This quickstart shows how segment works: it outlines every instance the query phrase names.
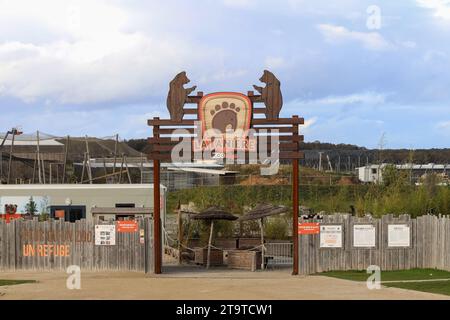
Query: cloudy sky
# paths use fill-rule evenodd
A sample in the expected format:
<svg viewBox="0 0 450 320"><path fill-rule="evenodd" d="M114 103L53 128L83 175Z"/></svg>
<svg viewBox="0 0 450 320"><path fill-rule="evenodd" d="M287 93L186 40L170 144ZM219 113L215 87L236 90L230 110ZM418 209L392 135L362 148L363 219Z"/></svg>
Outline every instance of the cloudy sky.
<svg viewBox="0 0 450 320"><path fill-rule="evenodd" d="M122 138L145 137L151 135L145 121L152 116L168 117L165 105L168 83L177 72L186 70L192 83L206 93L224 90L245 92L257 83L264 69L269 69L281 79L285 105L281 115L297 114L306 118L304 133L307 141L317 140L338 143L350 143L376 148L385 132L385 147L393 148L450 147L450 0L444 0L357 0L177 0L151 1L51 0L0 0L0 131L19 125L26 133L38 130L57 135L89 135L103 137L119 133Z"/></svg>

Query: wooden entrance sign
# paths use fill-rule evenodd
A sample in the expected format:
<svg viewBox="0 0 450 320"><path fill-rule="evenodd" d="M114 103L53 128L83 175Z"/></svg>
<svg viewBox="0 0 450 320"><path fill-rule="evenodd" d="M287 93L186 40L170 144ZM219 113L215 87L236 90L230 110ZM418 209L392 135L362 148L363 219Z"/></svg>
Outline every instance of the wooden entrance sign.
<svg viewBox="0 0 450 320"><path fill-rule="evenodd" d="M289 118L280 118L279 114L283 103L279 80L269 71L265 70L260 80L267 85L264 87L254 86L260 95L255 95L253 91L249 91L247 95L234 92L221 92L204 95L202 91L194 95L189 95L195 90L196 86L187 89L183 86L190 82L185 72L179 73L170 83L167 105L170 115L170 119L161 119L157 117L148 120L148 125L153 127L153 137L149 138L152 149L148 159L153 160L154 188L154 240L155 274L161 273L162 261L160 206L160 192L158 187L160 183L160 161L172 161L172 150L182 141L189 139L192 146L189 157L190 161L197 160L204 150L213 149L215 154L235 158L245 156L245 161L250 160L250 152L259 152L268 146L267 153L276 153L278 160L292 160L293 235L294 257L293 274L298 274L298 243L299 183L299 159L303 159L303 154L300 150L300 144L303 140L303 136L299 134L299 125L304 125L304 119L297 116ZM257 102L264 105L256 107ZM194 104L194 108L185 106ZM277 143L274 148L272 141Z"/></svg>

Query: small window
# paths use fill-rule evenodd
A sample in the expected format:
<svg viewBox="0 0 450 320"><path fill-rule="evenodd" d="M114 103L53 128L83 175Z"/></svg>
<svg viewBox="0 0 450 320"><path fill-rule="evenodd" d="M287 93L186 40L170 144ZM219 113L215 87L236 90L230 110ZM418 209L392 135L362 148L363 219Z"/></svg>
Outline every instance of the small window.
<svg viewBox="0 0 450 320"><path fill-rule="evenodd" d="M377 169L375 168L373 169L372 170L372 174L376 174L377 173Z"/></svg>
<svg viewBox="0 0 450 320"><path fill-rule="evenodd" d="M114 207L119 208L135 208L135 204L133 203L118 203L114 205L116 206Z"/></svg>

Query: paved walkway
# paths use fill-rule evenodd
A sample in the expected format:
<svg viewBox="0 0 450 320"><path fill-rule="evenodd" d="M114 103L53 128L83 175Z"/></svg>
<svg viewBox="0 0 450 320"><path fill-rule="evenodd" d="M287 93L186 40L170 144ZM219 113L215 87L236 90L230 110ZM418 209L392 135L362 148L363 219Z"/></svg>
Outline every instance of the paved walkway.
<svg viewBox="0 0 450 320"><path fill-rule="evenodd" d="M449 299L450 297L395 288L383 288L379 290L368 290L365 283L344 280L321 276L295 277L290 275L290 270L274 270L262 272L233 271L217 269L213 269L207 272L196 268L167 268L164 275L145 275L141 273L125 272L82 272L82 290L67 290L66 285L67 274L60 272L28 272L2 273L0 277L4 279L35 279L39 283L0 287L0 299L173 299L304 299Z"/></svg>

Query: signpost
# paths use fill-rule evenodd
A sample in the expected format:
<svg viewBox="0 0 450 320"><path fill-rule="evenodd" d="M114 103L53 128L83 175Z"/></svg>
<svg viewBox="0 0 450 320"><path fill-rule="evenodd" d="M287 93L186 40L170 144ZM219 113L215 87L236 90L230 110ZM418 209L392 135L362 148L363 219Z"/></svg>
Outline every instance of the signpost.
<svg viewBox="0 0 450 320"><path fill-rule="evenodd" d="M303 140L303 136L299 134L299 125L304 124L304 119L297 116L289 118L278 118L283 102L279 81L271 71L265 70L260 80L267 85L265 87L253 86L260 93L256 96L252 90L246 94L235 92L221 92L204 95L202 91L194 95L190 95L197 87L185 88L184 85L190 82L185 72L180 72L170 83L167 104L171 119L160 119L156 117L148 121L148 125L153 127L153 137L149 139L153 149L149 157L153 162L154 192L153 190L154 208L154 254L155 262L154 273L161 274L162 252L162 245L160 211L160 161L176 162L218 159L236 160L237 164L252 163L259 157L260 163L270 163L269 173L273 166L277 171L280 160L292 160L292 184L293 240L294 252L293 275L298 274L298 225L299 203L299 159L303 159L303 154L300 150L300 144ZM196 108L185 108L184 104L197 104ZM255 107L255 103L263 103L265 107ZM208 153L213 158L208 158Z"/></svg>

